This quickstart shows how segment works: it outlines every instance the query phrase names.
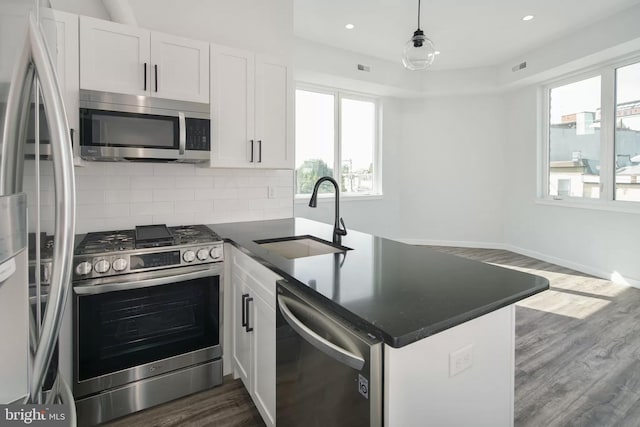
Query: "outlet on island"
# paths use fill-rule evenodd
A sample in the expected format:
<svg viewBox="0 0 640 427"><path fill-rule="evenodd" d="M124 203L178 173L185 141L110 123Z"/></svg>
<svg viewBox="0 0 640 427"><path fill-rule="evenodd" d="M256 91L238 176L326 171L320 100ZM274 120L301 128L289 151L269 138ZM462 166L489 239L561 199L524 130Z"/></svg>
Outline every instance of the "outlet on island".
<svg viewBox="0 0 640 427"><path fill-rule="evenodd" d="M450 354L449 372L449 376L452 377L467 369L471 367L473 363L473 345L471 344L451 353Z"/></svg>

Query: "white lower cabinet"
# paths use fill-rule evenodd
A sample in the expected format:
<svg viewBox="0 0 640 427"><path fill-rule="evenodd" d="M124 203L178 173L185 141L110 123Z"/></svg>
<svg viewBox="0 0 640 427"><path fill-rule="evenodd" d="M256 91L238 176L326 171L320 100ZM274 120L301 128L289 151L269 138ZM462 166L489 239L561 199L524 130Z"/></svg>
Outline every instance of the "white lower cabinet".
<svg viewBox="0 0 640 427"><path fill-rule="evenodd" d="M275 308L275 292L276 282L280 277L232 246L231 254L232 330L232 360L234 377L242 380L267 426L275 426L275 381L276 377Z"/></svg>

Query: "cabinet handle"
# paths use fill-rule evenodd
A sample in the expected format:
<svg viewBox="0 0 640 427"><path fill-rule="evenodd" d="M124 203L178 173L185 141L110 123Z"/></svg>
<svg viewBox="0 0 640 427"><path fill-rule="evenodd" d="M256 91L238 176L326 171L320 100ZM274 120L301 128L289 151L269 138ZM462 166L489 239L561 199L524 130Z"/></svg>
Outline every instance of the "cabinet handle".
<svg viewBox="0 0 640 427"><path fill-rule="evenodd" d="M246 300L249 296L249 294L243 294L242 297L242 326L246 328L247 327L246 310Z"/></svg>
<svg viewBox="0 0 640 427"><path fill-rule="evenodd" d="M147 64L145 61L144 66L144 91L148 90L147 89Z"/></svg>
<svg viewBox="0 0 640 427"><path fill-rule="evenodd" d="M259 152L258 159L258 163L261 163L262 161L262 140L258 140L258 146Z"/></svg>
<svg viewBox="0 0 640 427"><path fill-rule="evenodd" d="M250 140L251 144L251 153L250 162L253 163L254 161L254 140L252 139Z"/></svg>
<svg viewBox="0 0 640 427"><path fill-rule="evenodd" d="M251 332L253 331L253 327L250 327L250 316L249 303L253 301L253 299L254 298L250 297L246 299L246 324L245 329L246 327L246 332Z"/></svg>
<svg viewBox="0 0 640 427"><path fill-rule="evenodd" d="M158 65L156 64L154 65L155 81L155 92L158 92Z"/></svg>

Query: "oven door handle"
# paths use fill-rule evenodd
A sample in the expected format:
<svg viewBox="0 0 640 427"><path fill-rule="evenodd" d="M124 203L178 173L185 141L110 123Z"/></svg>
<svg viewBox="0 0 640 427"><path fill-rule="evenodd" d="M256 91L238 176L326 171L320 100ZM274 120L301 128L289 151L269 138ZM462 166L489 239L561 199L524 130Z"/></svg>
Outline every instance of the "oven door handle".
<svg viewBox="0 0 640 427"><path fill-rule="evenodd" d="M211 276L220 275L220 268L206 268L200 270L176 275L173 274L160 277L142 280L92 285L84 285L74 286L73 290L76 294L83 295L94 295L117 291L137 289L174 283L201 278Z"/></svg>

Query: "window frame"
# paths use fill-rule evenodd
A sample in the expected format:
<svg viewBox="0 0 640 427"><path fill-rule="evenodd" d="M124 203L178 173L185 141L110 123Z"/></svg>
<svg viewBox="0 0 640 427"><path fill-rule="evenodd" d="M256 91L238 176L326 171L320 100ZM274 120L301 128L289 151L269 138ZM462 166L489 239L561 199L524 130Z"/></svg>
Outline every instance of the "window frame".
<svg viewBox="0 0 640 427"><path fill-rule="evenodd" d="M620 58L591 67L548 81L541 86L538 93L540 109L540 115L537 128L542 132L538 137L538 174L536 203L546 205L636 213L640 213L640 201L624 201L615 199L615 151L616 73L616 69L640 62L640 57L637 53L631 56ZM596 199L571 196L554 196L549 194L550 152L550 91L556 88L600 75L601 81L601 106L600 151L600 198Z"/></svg>
<svg viewBox="0 0 640 427"><path fill-rule="evenodd" d="M375 114L373 160L374 169L372 191L368 193L356 193L340 192L340 198L351 200L370 200L383 198L382 185L382 137L382 111L380 97L375 95L297 81L294 91L300 90L328 95L332 95L334 99L334 156L333 163L334 179L340 183L340 177L342 173L342 100L347 99L374 103ZM310 195L294 193L294 201L301 203L308 199ZM333 193L319 193L318 199L328 199L334 197ZM298 178L294 167L294 180ZM298 187L294 184L294 191Z"/></svg>

